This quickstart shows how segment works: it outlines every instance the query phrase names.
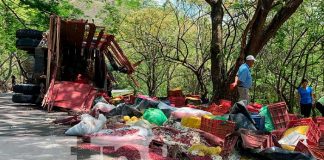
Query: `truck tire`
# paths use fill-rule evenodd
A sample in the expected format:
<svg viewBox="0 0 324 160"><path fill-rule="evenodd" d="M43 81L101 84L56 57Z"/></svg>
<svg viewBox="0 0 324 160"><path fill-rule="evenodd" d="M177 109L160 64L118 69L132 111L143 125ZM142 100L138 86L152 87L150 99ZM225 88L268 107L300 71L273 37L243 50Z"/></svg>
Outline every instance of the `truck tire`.
<svg viewBox="0 0 324 160"><path fill-rule="evenodd" d="M12 96L12 101L15 103L35 103L35 102L37 98L37 96L35 95L27 95L19 93L15 94Z"/></svg>
<svg viewBox="0 0 324 160"><path fill-rule="evenodd" d="M28 38L41 40L43 37L43 32L37 30L29 29L19 29L21 30L17 30L16 33L16 38Z"/></svg>
<svg viewBox="0 0 324 160"><path fill-rule="evenodd" d="M31 84L18 84L14 86L13 87L13 91L16 93L20 93L30 95L39 94L40 92L40 87L39 85Z"/></svg>
<svg viewBox="0 0 324 160"><path fill-rule="evenodd" d="M19 38L21 39L17 39L16 42L16 47L30 48L34 48L38 46L41 41L41 40L29 38Z"/></svg>
<svg viewBox="0 0 324 160"><path fill-rule="evenodd" d="M28 49L37 47L41 41L41 40L34 39L28 38L20 38L22 39L18 39L16 42L16 47L20 49Z"/></svg>

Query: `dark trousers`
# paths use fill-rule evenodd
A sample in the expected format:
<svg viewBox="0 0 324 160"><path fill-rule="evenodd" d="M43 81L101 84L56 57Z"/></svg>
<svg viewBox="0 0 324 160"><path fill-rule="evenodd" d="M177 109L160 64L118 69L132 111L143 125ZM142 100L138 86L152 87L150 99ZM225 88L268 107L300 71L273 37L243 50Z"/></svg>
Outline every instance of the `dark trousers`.
<svg viewBox="0 0 324 160"><path fill-rule="evenodd" d="M316 101L316 105L315 103L317 109L319 110L322 116L324 116L324 107L321 103L317 102Z"/></svg>
<svg viewBox="0 0 324 160"><path fill-rule="evenodd" d="M306 117L310 117L312 106L311 102L310 104L300 104L301 109L301 113L304 117L308 118Z"/></svg>

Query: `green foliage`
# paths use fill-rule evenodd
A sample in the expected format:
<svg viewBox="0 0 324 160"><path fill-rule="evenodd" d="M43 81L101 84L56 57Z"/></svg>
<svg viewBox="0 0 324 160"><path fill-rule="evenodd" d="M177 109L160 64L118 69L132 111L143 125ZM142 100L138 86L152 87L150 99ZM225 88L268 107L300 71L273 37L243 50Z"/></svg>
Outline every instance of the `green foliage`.
<svg viewBox="0 0 324 160"><path fill-rule="evenodd" d="M124 6L130 9L136 9L140 7L142 3L140 0L116 0L116 2L115 2L117 6Z"/></svg>
<svg viewBox="0 0 324 160"><path fill-rule="evenodd" d="M299 86L301 79L306 78L310 81L310 84L313 88L318 98L324 93L324 75L322 67L323 61L323 47L321 42L324 38L323 26L320 25L323 15L321 10L322 6L319 2L310 1L306 1L296 13L282 27L268 46L264 49L264 53L260 55L261 62L260 71L259 75L262 75L257 80L260 84L256 89L256 95L257 99L271 100L270 102L285 100L288 104L291 112L294 111L299 112L299 105L296 99L296 87ZM264 98L264 90L269 96Z"/></svg>
<svg viewBox="0 0 324 160"><path fill-rule="evenodd" d="M106 15L106 17L103 22L108 29L108 32L112 34L116 34L118 31L120 22L122 17L121 16L117 8L114 6L110 4L106 4L104 7L104 8L101 13Z"/></svg>
<svg viewBox="0 0 324 160"><path fill-rule="evenodd" d="M187 93L199 93L200 89L195 72L202 65L202 70L200 75L210 94L212 89L210 74L210 61L203 63L204 56L209 55L209 48L211 36L210 7L204 0L169 0L161 6L155 1L145 0L115 0L114 3L91 0L83 0L79 2L86 4L86 8L96 7L99 11L96 17L100 19L110 34L115 34L123 50L133 63L144 60L137 68L134 77L140 83L140 87L136 87L128 77L122 74L114 73L117 83L114 88L122 88L133 89L137 92L159 96L165 96L168 88L180 87ZM298 111L295 95L295 88L304 76L309 79L318 97L324 95L323 50L323 38L324 32L323 28L324 2L320 1L304 0L304 2L294 15L281 27L274 37L265 47L257 58L256 66L252 69L254 84L251 94L255 101L265 104L285 100L293 110ZM224 10L223 29L223 54L225 61L225 72L229 71L239 54L241 45L241 36L248 22L252 18L255 8L255 1L229 0L223 0L226 10ZM52 0L12 0L6 2L29 28L37 29L45 31L48 27L49 13L54 13L66 18L80 18L84 11L74 7L71 1L67 0L56 1ZM0 3L0 54L0 64L12 52L17 51L15 47L15 31L24 27L10 10ZM266 23L270 21L275 12L279 10L286 1L280 0L271 13ZM19 51L17 56L24 56L23 52ZM19 74L16 68L13 73Z"/></svg>
<svg viewBox="0 0 324 160"><path fill-rule="evenodd" d="M15 46L16 40L15 34L18 29L28 28L46 31L49 25L49 18L50 14L56 14L62 17L67 18L77 18L82 15L82 11L74 7L70 4L68 0L57 1L49 0L12 0L8 1L1 1L0 4L0 11L1 9L0 18L0 64L4 62L4 64L1 68L0 73L0 80L8 80L9 68L10 67L13 69L12 74L16 75L16 78L20 73L19 68L15 59L14 58L12 66L9 66L9 61L5 61L8 56L13 52L17 52L17 56L23 61L27 55L21 50L17 50ZM20 78L17 78L19 82Z"/></svg>

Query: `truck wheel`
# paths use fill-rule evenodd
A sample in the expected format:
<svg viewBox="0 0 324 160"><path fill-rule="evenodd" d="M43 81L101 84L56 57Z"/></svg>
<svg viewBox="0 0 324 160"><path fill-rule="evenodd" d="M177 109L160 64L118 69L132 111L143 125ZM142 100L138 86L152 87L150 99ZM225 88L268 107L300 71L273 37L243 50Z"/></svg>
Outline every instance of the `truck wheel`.
<svg viewBox="0 0 324 160"><path fill-rule="evenodd" d="M28 38L41 40L43 37L43 32L37 30L27 29L19 29L21 30L17 30L16 33L16 38Z"/></svg>
<svg viewBox="0 0 324 160"><path fill-rule="evenodd" d="M20 38L22 39L18 39L16 42L16 47L20 49L28 49L37 47L41 41L41 40L34 39L28 38Z"/></svg>
<svg viewBox="0 0 324 160"><path fill-rule="evenodd" d="M31 84L18 84L14 86L13 87L13 91L16 93L20 93L24 94L29 95L39 94L40 92L40 87L39 85Z"/></svg>
<svg viewBox="0 0 324 160"><path fill-rule="evenodd" d="M12 96L12 101L15 103L35 103L35 102L37 98L37 96L35 95L27 95L19 93L15 94Z"/></svg>

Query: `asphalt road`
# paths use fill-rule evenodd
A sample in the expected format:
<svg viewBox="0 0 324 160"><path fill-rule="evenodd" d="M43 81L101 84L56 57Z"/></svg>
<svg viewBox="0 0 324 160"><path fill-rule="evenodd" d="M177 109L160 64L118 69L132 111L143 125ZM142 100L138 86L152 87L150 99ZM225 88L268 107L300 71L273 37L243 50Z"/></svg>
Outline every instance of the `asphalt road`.
<svg viewBox="0 0 324 160"><path fill-rule="evenodd" d="M15 160L38 160L36 159L47 160L57 159L68 160L100 160L113 159L110 157L102 155L100 153L77 149L77 143L80 143L80 138L69 136L65 136L64 133L70 126L57 125L52 123L52 121L58 118L62 118L68 115L66 112L55 112L49 113L38 106L34 106L29 104L17 104L12 102L11 99L12 93L5 94L0 94L0 159Z"/></svg>
<svg viewBox="0 0 324 160"><path fill-rule="evenodd" d="M66 112L58 112L48 113L39 106L35 106L28 104L22 104L12 103L11 98L12 94L0 94L0 136L14 136L18 137L33 136L64 136L64 133L68 126L57 125L50 123L57 118L62 118L68 115Z"/></svg>

